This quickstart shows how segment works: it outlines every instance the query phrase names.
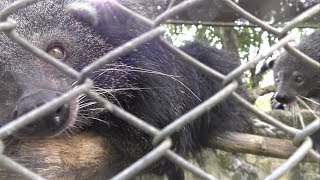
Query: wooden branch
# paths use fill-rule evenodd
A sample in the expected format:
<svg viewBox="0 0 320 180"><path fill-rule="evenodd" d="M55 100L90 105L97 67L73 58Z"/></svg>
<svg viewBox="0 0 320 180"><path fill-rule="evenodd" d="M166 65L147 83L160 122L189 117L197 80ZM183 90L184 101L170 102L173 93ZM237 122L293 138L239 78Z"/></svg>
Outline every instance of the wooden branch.
<svg viewBox="0 0 320 180"><path fill-rule="evenodd" d="M6 155L33 171L49 179L108 179L131 164L132 161L117 152L114 148L108 141L108 139L91 132L85 132L66 138L42 139L16 143L17 142L9 142L5 151ZM214 137L210 140L209 147L215 148L234 153L247 153L264 156L280 158L289 158L296 149L289 140L271 138L253 135L237 133L229 133ZM24 178L0 166L0 179L24 179ZM312 158L305 158L309 161L312 162Z"/></svg>
<svg viewBox="0 0 320 180"><path fill-rule="evenodd" d="M111 177L121 170L128 166L130 163L124 156L119 154L110 144L107 139L91 132L84 132L77 135L74 135L70 137L33 140L21 142L9 142L5 150L6 155L22 165L28 168L36 173L49 179L88 179L92 178L97 179L107 179ZM5 168L0 167L0 179L26 179Z"/></svg>
<svg viewBox="0 0 320 180"><path fill-rule="evenodd" d="M307 9L313 6L317 3L316 1L305 3L295 3L295 5L290 6L289 3L281 4L280 0L261 0L257 1L247 0L240 0L238 4L250 13L265 21L273 20L275 24L283 24L301 13ZM221 1L203 1L198 5L180 13L173 18L175 20L181 20L199 22L199 21L204 22L204 21L211 22L233 22L241 17ZM122 4L135 11L142 15L153 19L157 16L162 13L167 9L170 2L169 0L130 0L132 1L124 0L119 0ZM311 22L315 23L319 22L319 16L315 16ZM177 5L185 0L175 0L175 3L172 5ZM282 12L275 14L270 14L271 11L276 12Z"/></svg>
<svg viewBox="0 0 320 180"><path fill-rule="evenodd" d="M221 27L246 27L253 28L257 27L256 25L248 23L249 24L243 24L231 22L226 22L208 21L194 21L182 20L178 20L170 19L172 20L168 20L164 23L166 24L183 25L181 24L188 25L200 25L204 26ZM319 28L320 24L318 23L314 24L306 23L302 23L298 25L297 28L311 28L315 29ZM276 28L282 28L286 25L282 24L274 24L273 26Z"/></svg>
<svg viewBox="0 0 320 180"><path fill-rule="evenodd" d="M286 159L290 157L297 149L290 140L265 137L255 135L232 132L230 132L223 135L219 135L214 137L210 139L210 144L207 146L219 149L225 151L235 153L240 153L251 154L270 157ZM316 161L312 158L304 158L311 163Z"/></svg>
<svg viewBox="0 0 320 180"><path fill-rule="evenodd" d="M271 85L261 88L260 87L253 89L248 93L250 103L251 102L255 102L258 97L275 91L275 87L274 85Z"/></svg>

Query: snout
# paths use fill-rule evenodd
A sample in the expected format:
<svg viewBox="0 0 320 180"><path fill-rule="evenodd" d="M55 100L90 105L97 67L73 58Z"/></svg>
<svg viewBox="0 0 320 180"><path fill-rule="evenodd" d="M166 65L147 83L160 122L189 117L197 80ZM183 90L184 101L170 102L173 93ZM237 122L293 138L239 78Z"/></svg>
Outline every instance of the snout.
<svg viewBox="0 0 320 180"><path fill-rule="evenodd" d="M48 112L46 116L38 118L32 123L24 127L15 134L20 137L37 137L52 136L58 133L64 129L68 125L70 117L71 112L70 103L65 103L57 109L53 111ZM62 95L62 93L57 91L47 90L38 90L40 91L33 92L20 98L13 113L13 120L20 116L42 105L47 103L52 100Z"/></svg>
<svg viewBox="0 0 320 180"><path fill-rule="evenodd" d="M283 93L279 92L281 93L276 93L275 98L277 101L283 104L289 104L294 101L295 101L295 96L292 96L286 93Z"/></svg>

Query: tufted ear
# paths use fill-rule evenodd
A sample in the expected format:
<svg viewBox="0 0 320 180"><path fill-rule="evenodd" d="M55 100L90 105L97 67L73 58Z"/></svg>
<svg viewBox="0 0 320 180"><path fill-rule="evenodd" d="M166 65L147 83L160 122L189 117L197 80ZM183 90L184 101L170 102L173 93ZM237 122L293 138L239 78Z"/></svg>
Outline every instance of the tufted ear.
<svg viewBox="0 0 320 180"><path fill-rule="evenodd" d="M92 3L88 2L73 2L67 5L66 6L66 11L70 13L76 18L83 22L87 23L90 26L95 26L98 24L100 17L99 19L99 14L97 9L96 8Z"/></svg>
<svg viewBox="0 0 320 180"><path fill-rule="evenodd" d="M111 42L114 46L118 46L139 35L147 31L151 26L141 21L133 16L127 11L123 9L119 3L115 0L64 0L65 4L65 10L78 20L85 23L94 30L96 34L98 34L103 38Z"/></svg>

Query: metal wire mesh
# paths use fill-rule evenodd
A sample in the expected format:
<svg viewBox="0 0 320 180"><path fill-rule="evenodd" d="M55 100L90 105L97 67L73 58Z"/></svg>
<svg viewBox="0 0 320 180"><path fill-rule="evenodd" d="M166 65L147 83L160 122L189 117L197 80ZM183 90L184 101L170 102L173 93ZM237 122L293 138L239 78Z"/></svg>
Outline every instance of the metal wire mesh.
<svg viewBox="0 0 320 180"><path fill-rule="evenodd" d="M91 80L87 78L89 74L121 56L126 54L145 43L163 34L166 30L159 25L178 13L187 9L203 1L204 0L187 0L175 6L172 6L154 20L150 20L135 13L121 5L117 4L119 8L130 13L134 17L152 26L149 31L115 49L86 67L82 71L78 72L62 62L56 60L21 37L14 30L16 23L8 19L10 15L23 8L38 1L39 0L20 0L0 11L0 30L12 40L38 57L51 64L66 74L78 80L80 85L59 97L44 105L24 115L0 128L0 139L3 139L39 117L69 101L71 99L83 93L93 100L98 102L111 113L138 128L142 131L154 137L153 142L155 146L153 150L111 179L130 179L149 165L156 162L163 157L176 164L186 170L203 179L215 179L214 177L186 160L170 150L172 143L170 137L173 133L180 129L192 121L194 121L209 108L211 108L230 95L236 100L245 108L250 111L263 121L272 125L295 137L294 142L298 147L297 151L284 163L269 176L265 179L277 179L297 164L308 154L319 162L320 155L312 149L312 140L308 137L316 131L320 129L320 119L316 120L302 130L297 130L282 123L276 119L258 110L251 104L241 97L235 91L239 85L235 79L247 70L254 67L257 63L273 54L274 51L283 47L289 52L296 56L306 63L309 63L318 68L320 64L293 47L286 43L293 38L292 34L286 35L288 31L320 11L320 3L314 6L288 23L282 30L278 30L255 17L230 0L223 0L227 5L246 19L270 33L283 38L268 50L259 54L253 59L237 68L226 76L203 64L172 45L165 40L161 38L162 43L169 49L174 52L189 64L200 69L210 77L220 80L225 86L223 89L204 102L171 123L161 130L156 128L137 117L116 106L101 96L92 89L93 85ZM0 164L31 179L45 179L17 163L2 153L4 148L2 141L0 141Z"/></svg>

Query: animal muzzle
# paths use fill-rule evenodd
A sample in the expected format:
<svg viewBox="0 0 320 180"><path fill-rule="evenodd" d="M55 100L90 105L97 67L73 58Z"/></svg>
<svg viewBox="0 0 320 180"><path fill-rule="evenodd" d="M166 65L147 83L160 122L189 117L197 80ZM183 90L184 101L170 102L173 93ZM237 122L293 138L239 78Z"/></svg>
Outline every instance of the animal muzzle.
<svg viewBox="0 0 320 180"><path fill-rule="evenodd" d="M277 101L283 104L289 104L294 101L295 101L295 96L287 95L289 94L285 93L278 92L277 94L276 92L275 98Z"/></svg>
<svg viewBox="0 0 320 180"><path fill-rule="evenodd" d="M70 103L65 103L57 109L47 113L46 115L38 118L35 121L20 129L16 134L19 137L35 137L52 136L56 134L62 130L66 125L68 121L70 114L71 109L70 107ZM40 91L33 92L20 98L13 113L13 120L36 108L62 95L62 93L57 91L47 90L38 90Z"/></svg>

